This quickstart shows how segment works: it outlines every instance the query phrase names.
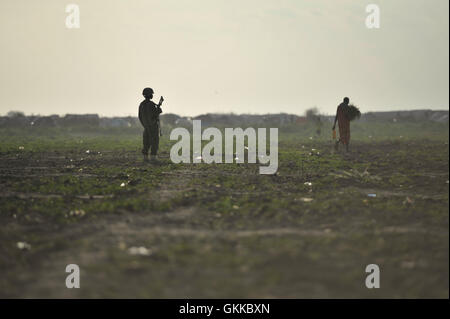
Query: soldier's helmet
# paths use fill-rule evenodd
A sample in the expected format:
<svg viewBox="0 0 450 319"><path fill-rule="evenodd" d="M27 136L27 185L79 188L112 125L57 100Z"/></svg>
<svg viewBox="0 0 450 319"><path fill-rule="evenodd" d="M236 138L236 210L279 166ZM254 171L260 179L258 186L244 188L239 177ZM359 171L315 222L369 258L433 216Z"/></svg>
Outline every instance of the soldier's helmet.
<svg viewBox="0 0 450 319"><path fill-rule="evenodd" d="M147 88L149 87L145 88L144 89L142 93L144 96L148 96L153 94L154 92L152 88Z"/></svg>
<svg viewBox="0 0 450 319"><path fill-rule="evenodd" d="M349 98L347 97L346 96L343 100L343 102L348 104L349 102Z"/></svg>

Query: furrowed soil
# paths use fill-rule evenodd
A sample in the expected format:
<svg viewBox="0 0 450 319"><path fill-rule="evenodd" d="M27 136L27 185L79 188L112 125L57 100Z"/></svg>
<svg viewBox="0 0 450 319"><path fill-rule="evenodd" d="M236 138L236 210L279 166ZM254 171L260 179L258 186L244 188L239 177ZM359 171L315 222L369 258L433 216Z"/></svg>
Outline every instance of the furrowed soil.
<svg viewBox="0 0 450 319"><path fill-rule="evenodd" d="M280 131L278 171L276 175L259 175L259 164L175 164L168 158L172 141L162 137L159 163L143 163L140 153L140 131L79 132L41 129L35 132L2 129L0 155L0 297L7 298L449 298L449 172L448 125L398 124L381 131L379 126L355 126L350 153L334 152L331 139L293 128ZM79 289L66 289L67 264L78 264L82 276ZM381 271L380 289L366 289L366 267L376 263Z"/></svg>

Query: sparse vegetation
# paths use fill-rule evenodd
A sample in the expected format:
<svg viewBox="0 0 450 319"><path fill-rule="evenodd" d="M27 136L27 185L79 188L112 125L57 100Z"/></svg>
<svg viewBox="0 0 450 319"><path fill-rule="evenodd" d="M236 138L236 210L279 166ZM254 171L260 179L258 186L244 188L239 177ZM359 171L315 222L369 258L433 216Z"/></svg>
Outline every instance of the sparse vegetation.
<svg viewBox="0 0 450 319"><path fill-rule="evenodd" d="M132 128L85 130L81 131L59 128L0 129L0 279L0 297L49 297L234 298L284 297L293 298L323 297L448 298L449 294L448 124L407 122L403 123L357 123L352 123L351 154L332 153L331 126L329 136L315 136L316 124L286 125L280 129L278 174L273 176L258 175L258 164L172 164L169 159L170 142L166 133L161 142L161 164L143 164L139 152L141 140L140 131ZM382 271L382 289L370 290L364 287L365 265L376 262ZM82 270L81 289L65 289L65 268L68 263L77 263ZM130 254L132 247L136 251L146 254Z"/></svg>

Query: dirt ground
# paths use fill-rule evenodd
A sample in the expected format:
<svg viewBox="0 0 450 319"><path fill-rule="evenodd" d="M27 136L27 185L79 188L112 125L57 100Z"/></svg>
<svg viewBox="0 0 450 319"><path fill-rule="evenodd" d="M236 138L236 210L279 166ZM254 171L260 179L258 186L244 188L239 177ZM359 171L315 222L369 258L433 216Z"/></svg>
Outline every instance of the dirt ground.
<svg viewBox="0 0 450 319"><path fill-rule="evenodd" d="M273 176L258 175L258 164L172 164L169 158L169 141L162 141L160 162L156 164L143 163L139 153L139 137L110 139L100 136L83 139L78 136L54 141L48 138L32 140L16 137L0 151L0 297L9 298L435 298L449 298L449 279L448 136L441 139L411 139L355 140L349 153L334 153L330 141L288 138L280 138L279 172ZM65 285L67 264L77 264L81 271L81 289L68 289ZM377 263L381 272L381 288L367 290L365 266Z"/></svg>

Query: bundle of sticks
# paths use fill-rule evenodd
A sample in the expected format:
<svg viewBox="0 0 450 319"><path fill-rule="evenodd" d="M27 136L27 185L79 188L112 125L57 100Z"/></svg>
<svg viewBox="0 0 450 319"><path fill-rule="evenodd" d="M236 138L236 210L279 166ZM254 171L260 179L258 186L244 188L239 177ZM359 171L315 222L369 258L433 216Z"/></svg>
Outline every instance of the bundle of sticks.
<svg viewBox="0 0 450 319"><path fill-rule="evenodd" d="M361 113L358 107L350 103L346 109L346 116L348 120L352 121L361 117Z"/></svg>

